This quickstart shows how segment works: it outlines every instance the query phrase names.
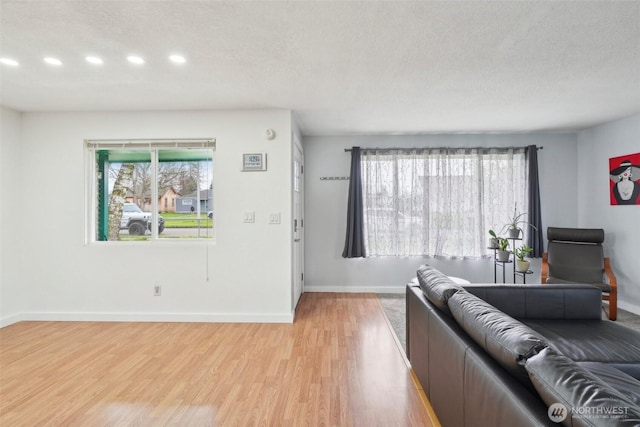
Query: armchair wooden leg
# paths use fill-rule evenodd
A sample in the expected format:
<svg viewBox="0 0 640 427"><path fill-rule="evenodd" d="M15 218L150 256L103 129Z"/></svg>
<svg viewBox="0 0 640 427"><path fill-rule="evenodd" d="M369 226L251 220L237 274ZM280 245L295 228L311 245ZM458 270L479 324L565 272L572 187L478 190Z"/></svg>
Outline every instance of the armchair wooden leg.
<svg viewBox="0 0 640 427"><path fill-rule="evenodd" d="M608 294L603 294L603 300L608 301L609 308L608 311L608 318L614 322L617 318L617 289L613 288Z"/></svg>
<svg viewBox="0 0 640 427"><path fill-rule="evenodd" d="M610 290L607 295L603 295L603 299L608 300L609 302L609 320L616 320L617 316L617 281L615 276L611 267L610 258L604 258L604 272L607 277L607 281L610 287Z"/></svg>

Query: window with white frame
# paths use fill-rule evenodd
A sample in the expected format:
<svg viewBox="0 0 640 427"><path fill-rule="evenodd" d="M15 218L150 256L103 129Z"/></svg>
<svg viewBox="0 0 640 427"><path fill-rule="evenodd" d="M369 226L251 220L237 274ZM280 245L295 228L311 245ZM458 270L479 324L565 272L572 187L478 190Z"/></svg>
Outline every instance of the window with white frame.
<svg viewBox="0 0 640 427"><path fill-rule="evenodd" d="M515 208L526 213L526 165L524 148L497 148L493 149L473 148L458 149L446 148L406 149L363 149L361 157L365 236L365 243L368 256L417 256L459 258L479 258L487 255L488 229L501 229Z"/></svg>
<svg viewBox="0 0 640 427"><path fill-rule="evenodd" d="M92 140L86 141L88 180L88 241L94 242L109 241L152 241L162 239L212 239L214 234L213 195L213 156L215 148L215 139L190 139L186 140L132 140L114 141Z"/></svg>

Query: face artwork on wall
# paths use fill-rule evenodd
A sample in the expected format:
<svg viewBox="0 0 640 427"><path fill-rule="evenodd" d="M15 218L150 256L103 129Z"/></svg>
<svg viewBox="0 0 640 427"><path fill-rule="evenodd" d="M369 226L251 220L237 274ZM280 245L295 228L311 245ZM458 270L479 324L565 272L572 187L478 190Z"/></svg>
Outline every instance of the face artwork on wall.
<svg viewBox="0 0 640 427"><path fill-rule="evenodd" d="M640 153L636 153L609 159L610 183L610 201L611 205L640 205Z"/></svg>

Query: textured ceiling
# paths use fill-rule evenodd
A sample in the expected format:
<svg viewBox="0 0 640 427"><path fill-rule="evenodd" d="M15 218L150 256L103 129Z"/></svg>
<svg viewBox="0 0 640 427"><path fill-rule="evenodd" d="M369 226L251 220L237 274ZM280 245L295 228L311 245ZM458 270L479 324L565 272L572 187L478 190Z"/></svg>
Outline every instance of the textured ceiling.
<svg viewBox="0 0 640 427"><path fill-rule="evenodd" d="M20 67L0 66L1 104L20 111L97 111L280 108L293 110L304 135L564 131L581 129L640 112L640 1L489 1L385 1L266 1L0 1L0 55L18 60ZM189 62L178 67L165 59L172 52L182 52ZM146 65L136 67L126 62L126 56L134 52L146 58ZM54 69L41 61L45 55L58 56L65 64ZM89 53L103 57L106 63L100 68L84 62Z"/></svg>

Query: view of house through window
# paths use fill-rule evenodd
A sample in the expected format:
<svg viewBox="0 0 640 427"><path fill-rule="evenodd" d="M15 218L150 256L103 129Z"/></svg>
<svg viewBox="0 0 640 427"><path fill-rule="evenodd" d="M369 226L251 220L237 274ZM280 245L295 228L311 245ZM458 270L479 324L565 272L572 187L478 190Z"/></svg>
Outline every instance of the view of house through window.
<svg viewBox="0 0 640 427"><path fill-rule="evenodd" d="M213 147L211 143L174 142L170 144L154 143L123 144L115 149L118 144L95 143L89 142L88 147L95 162L92 205L95 216L93 241L141 241L161 239L191 239L212 238L214 229L213 200Z"/></svg>
<svg viewBox="0 0 640 427"><path fill-rule="evenodd" d="M454 149L432 148L411 150L388 149L382 150L363 150L361 159L365 233L365 241L368 256L420 256L458 258L479 258L488 255L487 247L488 229L500 230L516 207L521 212L526 211L526 166L524 148L494 149Z"/></svg>

